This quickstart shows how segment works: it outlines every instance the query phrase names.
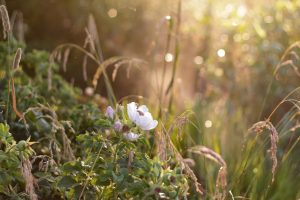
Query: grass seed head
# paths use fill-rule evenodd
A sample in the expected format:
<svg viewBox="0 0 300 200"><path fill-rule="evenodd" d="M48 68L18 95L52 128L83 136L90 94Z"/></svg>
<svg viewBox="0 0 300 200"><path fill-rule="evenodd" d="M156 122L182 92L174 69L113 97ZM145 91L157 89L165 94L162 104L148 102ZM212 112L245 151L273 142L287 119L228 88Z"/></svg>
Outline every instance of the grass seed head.
<svg viewBox="0 0 300 200"><path fill-rule="evenodd" d="M22 49L20 48L18 48L15 55L13 62L13 69L17 69L19 66L21 60L22 54Z"/></svg>
<svg viewBox="0 0 300 200"><path fill-rule="evenodd" d="M7 36L11 30L10 22L8 13L7 9L5 5L1 5L0 7L0 11L2 20L3 30L4 39L6 39Z"/></svg>

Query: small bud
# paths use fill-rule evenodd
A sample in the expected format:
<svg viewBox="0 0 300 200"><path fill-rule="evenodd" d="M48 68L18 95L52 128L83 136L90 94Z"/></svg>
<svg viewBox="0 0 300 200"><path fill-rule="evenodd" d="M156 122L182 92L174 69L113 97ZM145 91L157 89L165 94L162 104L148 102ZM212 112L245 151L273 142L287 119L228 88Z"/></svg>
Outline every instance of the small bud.
<svg viewBox="0 0 300 200"><path fill-rule="evenodd" d="M139 135L135 133L130 132L128 133L124 133L125 140L126 139L130 141L136 141L139 137Z"/></svg>
<svg viewBox="0 0 300 200"><path fill-rule="evenodd" d="M114 117L114 111L112 107L110 106L108 106L106 110L106 116L110 118L111 119L115 118Z"/></svg>
<svg viewBox="0 0 300 200"><path fill-rule="evenodd" d="M122 131L123 127L122 123L118 120L114 123L113 127L115 131L120 132Z"/></svg>

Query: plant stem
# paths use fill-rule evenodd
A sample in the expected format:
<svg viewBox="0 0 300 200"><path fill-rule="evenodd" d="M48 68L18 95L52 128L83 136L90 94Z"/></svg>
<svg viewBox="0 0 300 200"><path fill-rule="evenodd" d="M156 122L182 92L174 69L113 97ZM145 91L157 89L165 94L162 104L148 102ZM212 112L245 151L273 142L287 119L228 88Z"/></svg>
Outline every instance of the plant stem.
<svg viewBox="0 0 300 200"><path fill-rule="evenodd" d="M96 163L98 160L100 156L101 151L103 147L103 144L102 144L97 154L96 159L95 159L91 169L89 173L88 172L88 176L85 182L82 190L79 196L79 200L80 200L87 185L90 177L90 175L92 172L96 164Z"/></svg>
<svg viewBox="0 0 300 200"><path fill-rule="evenodd" d="M165 58L164 60L163 65L163 70L161 78L160 92L159 95L159 112L158 116L161 117L162 113L163 95L164 97L163 91L164 85L164 81L166 73L167 62ZM171 41L171 35L173 27L173 19L171 18L172 19L168 19L169 24L167 32L167 41L164 54L165 56L168 52L169 53Z"/></svg>

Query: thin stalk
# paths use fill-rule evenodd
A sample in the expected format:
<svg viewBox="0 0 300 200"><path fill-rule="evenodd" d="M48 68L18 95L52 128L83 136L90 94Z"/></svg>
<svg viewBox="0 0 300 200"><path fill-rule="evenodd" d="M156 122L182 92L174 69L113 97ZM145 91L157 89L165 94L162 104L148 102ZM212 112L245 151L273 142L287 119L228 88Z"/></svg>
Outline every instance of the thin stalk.
<svg viewBox="0 0 300 200"><path fill-rule="evenodd" d="M159 106L160 104L159 112L158 116L161 117L162 113L163 95L164 97L163 91L164 85L164 81L166 74L167 61L164 58L163 66L163 70L161 78L162 78L161 81L160 91L159 100ZM171 37L173 26L173 22L172 18L170 19L168 19L169 24L167 32L167 41L164 54L165 56L168 52L169 53L171 41Z"/></svg>
<svg viewBox="0 0 300 200"><path fill-rule="evenodd" d="M173 65L172 72L171 80L170 81L165 94L166 96L171 90L171 95L169 100L169 104L168 107L170 113L171 111L174 94L173 91L173 87L176 74L176 72L178 64L180 49L180 41L179 43L180 35L181 15L181 11L182 5L181 0L178 0L177 18L177 24L175 32L175 52Z"/></svg>
<svg viewBox="0 0 300 200"><path fill-rule="evenodd" d="M80 51L85 54L85 55L91 59L96 63L97 63L99 68L101 66L104 77L106 88L109 95L109 100L112 102L109 102L113 105L115 105L116 101L116 98L112 88L111 83L106 72L105 68L102 64L101 60L99 59L98 55L95 55L95 56L83 48L78 45L70 43L65 43L67 44L64 44L57 46L53 52L54 52L65 47L69 47L74 48Z"/></svg>
<svg viewBox="0 0 300 200"><path fill-rule="evenodd" d="M8 122L10 115L11 111L10 113L10 96L11 90L10 92L11 78L11 69L10 64L7 64L6 71L7 92L8 90L7 96L7 100L6 117L6 121ZM10 46L11 35L9 31L7 34L8 34L7 37L8 37L7 41L7 45L8 55L11 55L11 51Z"/></svg>
<svg viewBox="0 0 300 200"><path fill-rule="evenodd" d="M103 147L103 146L102 144L97 154L96 159L95 159L91 169L85 182L82 190L79 196L79 200L80 200L87 185L90 177L89 177L93 170L96 164L96 163L98 160L100 156L101 151Z"/></svg>

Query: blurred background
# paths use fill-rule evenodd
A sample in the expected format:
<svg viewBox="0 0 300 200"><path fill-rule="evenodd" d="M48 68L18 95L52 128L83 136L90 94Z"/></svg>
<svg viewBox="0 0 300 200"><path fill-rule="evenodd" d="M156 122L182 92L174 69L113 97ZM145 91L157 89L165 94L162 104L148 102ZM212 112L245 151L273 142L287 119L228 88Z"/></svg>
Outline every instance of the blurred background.
<svg viewBox="0 0 300 200"><path fill-rule="evenodd" d="M275 0L258 2L248 1L185 0L181 1L168 0L164 1L112 0L103 1L89 0L50 0L46 1L34 0L10 0L6 2L18 39L25 42L28 49L45 49L51 51L57 46L64 43L74 43L84 47L86 35L86 29L91 19L95 21L99 41L104 60L114 56L123 56L141 59L145 62L140 63L128 73L128 68L120 68L113 84L114 90L118 99L128 95L142 95L150 99L153 104L162 96L162 103L167 109L169 96L175 95L172 99L176 106L176 111L180 112L187 108L199 108L198 114L205 113L204 125L212 126L214 118L223 118L240 119L243 115L246 126L266 117L280 100L299 84L296 68L288 64L274 74L276 68L286 49L299 39L300 25L299 17L300 1ZM67 72L61 72L67 80L84 89L91 85L91 81L85 81L82 75L82 65L84 56L76 51L70 59ZM87 73L89 78L93 76L98 66L88 61ZM296 65L299 60L294 49L293 53L286 58ZM107 96L103 82L99 83L98 92L103 96ZM174 77L172 92L167 92L167 88ZM115 67L110 67L107 71L111 77Z"/></svg>
<svg viewBox="0 0 300 200"><path fill-rule="evenodd" d="M187 0L181 2L180 10L178 7L178 1L168 0L162 2L129 0L130 1L112 0L107 1L85 0L50 0L46 1L34 0L29 0L25 3L21 0L8 0L6 4L16 23L23 23L24 25L16 26L18 37L26 42L28 49L41 49L52 50L61 43L75 43L83 46L86 35L85 30L88 24L90 14L94 16L96 23L104 59L114 56L125 56L142 59L148 63L142 69L131 72L134 79L126 79L126 69L121 69L118 77L114 83L114 88L118 98L131 94L139 94L144 95L155 92L164 67L166 65L165 88L170 77L176 51L174 46L178 38L179 52L175 84L178 95L176 99L182 105L188 104L197 97L205 104L205 100L223 101L230 98L230 104L247 105L250 111L254 109L260 109L269 84L272 80L274 70L285 49L292 43L298 40L299 32L299 1L267 1L263 2L243 1ZM83 81L81 70L83 55L77 54L72 59L70 68L64 75L69 81L73 80L78 86L85 88L89 84ZM287 79L281 80L280 84L286 84L292 87L297 84L298 78L292 76ZM285 94L279 89L273 92L272 103ZM88 72L91 77L95 73L96 66L90 63L88 67ZM145 68L156 69L156 75L145 75ZM100 86L100 93L105 94L104 88ZM253 116L249 119L256 120L260 116ZM181 22L177 31L178 16Z"/></svg>

